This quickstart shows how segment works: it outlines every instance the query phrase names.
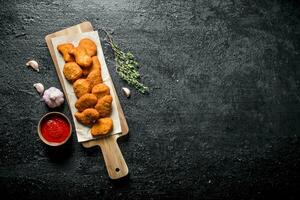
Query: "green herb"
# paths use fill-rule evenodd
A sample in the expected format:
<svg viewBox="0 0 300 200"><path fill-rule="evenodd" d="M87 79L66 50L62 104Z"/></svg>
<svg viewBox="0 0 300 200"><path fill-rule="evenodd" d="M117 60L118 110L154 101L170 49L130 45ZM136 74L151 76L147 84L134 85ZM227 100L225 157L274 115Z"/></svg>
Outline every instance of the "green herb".
<svg viewBox="0 0 300 200"><path fill-rule="evenodd" d="M116 65L116 71L120 77L121 78L127 82L127 83L135 88L140 92L144 94L149 92L149 88L140 82L140 74L138 70L139 66L139 63L135 60L134 55L130 52L125 52L121 50L115 42L113 42L112 36L106 31L102 29L105 32L109 40L108 42L111 46L114 52Z"/></svg>

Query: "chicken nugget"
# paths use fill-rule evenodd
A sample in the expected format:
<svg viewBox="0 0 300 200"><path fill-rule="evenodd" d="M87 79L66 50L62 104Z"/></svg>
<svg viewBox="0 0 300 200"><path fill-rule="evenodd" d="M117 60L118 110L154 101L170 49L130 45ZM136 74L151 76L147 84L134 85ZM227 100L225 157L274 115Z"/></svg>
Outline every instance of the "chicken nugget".
<svg viewBox="0 0 300 200"><path fill-rule="evenodd" d="M111 103L112 105L112 96L110 95L105 95L105 96L98 100L97 105L96 103L95 109L99 112L99 116L102 117L108 117L110 114L112 110Z"/></svg>
<svg viewBox="0 0 300 200"><path fill-rule="evenodd" d="M74 62L67 62L69 63L65 63L63 71L65 78L70 81L73 82L80 78L82 75L82 70L78 64Z"/></svg>
<svg viewBox="0 0 300 200"><path fill-rule="evenodd" d="M92 126L91 130L91 134L94 136L103 135L107 134L111 132L113 128L113 122L111 118L100 118L102 119L98 119L96 123Z"/></svg>
<svg viewBox="0 0 300 200"><path fill-rule="evenodd" d="M65 62L72 62L76 60L74 58L73 55L70 54L70 51L74 48L73 44L69 43L64 43L66 44L61 44L57 46L57 48L60 53L60 55L61 53Z"/></svg>
<svg viewBox="0 0 300 200"><path fill-rule="evenodd" d="M108 86L102 83L95 85L92 89L92 94L93 94L99 99L105 96L105 95L109 95L110 94L110 90Z"/></svg>
<svg viewBox="0 0 300 200"><path fill-rule="evenodd" d="M87 68L91 66L92 64L92 60L91 56L87 55L87 53L85 49L86 48L84 48L80 46L77 47L72 49L70 52L71 55L74 55L76 63L82 67L83 68Z"/></svg>
<svg viewBox="0 0 300 200"><path fill-rule="evenodd" d="M95 43L91 40L87 38L80 40L79 45L80 46L86 49L86 51L89 56L93 56L97 55L97 47Z"/></svg>
<svg viewBox="0 0 300 200"><path fill-rule="evenodd" d="M91 83L91 84L92 89L94 86L103 82L102 79L101 74L100 76L100 71L98 70L93 70L95 71L91 71L87 77L87 81L88 79Z"/></svg>
<svg viewBox="0 0 300 200"><path fill-rule="evenodd" d="M85 109L82 113L78 112L75 113L75 117L79 123L80 122L82 124L89 126L96 122L96 121L99 117L99 113L97 112L98 111L92 108L87 108L89 109Z"/></svg>
<svg viewBox="0 0 300 200"><path fill-rule="evenodd" d="M93 56L92 59L93 63L92 66L92 70L91 68L92 72L94 70L100 70L101 72L101 63L99 61L97 56Z"/></svg>
<svg viewBox="0 0 300 200"><path fill-rule="evenodd" d="M83 95L76 101L75 106L78 110L80 112L88 108L93 108L97 103L97 97L93 94L88 93Z"/></svg>
<svg viewBox="0 0 300 200"><path fill-rule="evenodd" d="M93 61L92 66L90 70L90 72L93 71L99 71L101 76L101 62L100 64L99 60L97 56L93 56L92 59L92 63Z"/></svg>
<svg viewBox="0 0 300 200"><path fill-rule="evenodd" d="M88 80L90 80L91 84L92 89L95 85L96 85L103 82L101 74L101 68L100 68L101 66L99 61L97 57L98 56L93 56L95 57L92 57L93 62L90 73L89 74L87 77Z"/></svg>
<svg viewBox="0 0 300 200"><path fill-rule="evenodd" d="M76 97L79 98L84 95L84 94L92 92L91 91L91 84L89 80L85 79L80 79L76 80L73 84L73 87Z"/></svg>
<svg viewBox="0 0 300 200"><path fill-rule="evenodd" d="M94 71L98 70L100 75L101 80L102 80L101 71L101 65L99 61L97 56L93 56L92 58L92 62L93 62L91 67L87 68L84 68L83 71L83 75L86 76L91 72Z"/></svg>

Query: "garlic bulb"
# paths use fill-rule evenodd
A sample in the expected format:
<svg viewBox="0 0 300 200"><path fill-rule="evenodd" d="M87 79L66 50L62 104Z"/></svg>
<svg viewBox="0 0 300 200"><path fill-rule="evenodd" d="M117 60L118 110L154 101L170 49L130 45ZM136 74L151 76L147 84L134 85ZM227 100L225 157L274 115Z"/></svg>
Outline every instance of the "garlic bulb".
<svg viewBox="0 0 300 200"><path fill-rule="evenodd" d="M130 96L130 90L128 88L124 87L123 86L122 90L127 98L131 97Z"/></svg>
<svg viewBox="0 0 300 200"><path fill-rule="evenodd" d="M39 94L42 95L44 91L44 87L43 84L39 83L36 83L33 85Z"/></svg>
<svg viewBox="0 0 300 200"><path fill-rule="evenodd" d="M39 72L39 66L37 62L38 61L32 60L28 61L28 63L27 61L26 66L30 66L31 67L38 72Z"/></svg>
<svg viewBox="0 0 300 200"><path fill-rule="evenodd" d="M48 107L53 108L60 106L64 101L64 96L62 92L58 89L54 87L50 87L49 89L45 90L43 97L43 99L48 106Z"/></svg>

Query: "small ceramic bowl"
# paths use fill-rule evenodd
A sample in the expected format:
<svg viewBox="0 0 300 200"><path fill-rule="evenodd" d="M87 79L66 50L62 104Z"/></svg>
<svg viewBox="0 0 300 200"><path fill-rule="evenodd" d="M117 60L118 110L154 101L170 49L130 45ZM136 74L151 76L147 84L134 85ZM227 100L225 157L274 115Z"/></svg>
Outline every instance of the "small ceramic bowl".
<svg viewBox="0 0 300 200"><path fill-rule="evenodd" d="M67 142L71 135L72 131L72 126L69 119L63 113L57 112L50 112L46 114L40 119L40 120L38 124L38 134L41 140L46 144L50 146L60 146ZM66 121L70 128L70 130L67 136L63 141L57 142L53 142L46 140L43 136L41 128L43 122L48 119L54 116L57 116L62 118Z"/></svg>

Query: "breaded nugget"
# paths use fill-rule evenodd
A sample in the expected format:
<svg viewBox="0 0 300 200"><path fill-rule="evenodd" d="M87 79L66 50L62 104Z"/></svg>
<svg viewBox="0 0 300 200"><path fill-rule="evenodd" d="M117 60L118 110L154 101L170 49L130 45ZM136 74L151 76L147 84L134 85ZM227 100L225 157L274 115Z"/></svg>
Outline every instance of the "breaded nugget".
<svg viewBox="0 0 300 200"><path fill-rule="evenodd" d="M92 57L93 62L90 73L89 74L87 77L88 80L90 80L92 89L95 85L96 85L103 82L101 74L101 66L99 61L97 57L98 56L93 56L95 57Z"/></svg>
<svg viewBox="0 0 300 200"><path fill-rule="evenodd" d="M95 43L91 40L87 38L80 40L79 45L80 46L86 49L86 51L89 56L93 56L97 55L97 47Z"/></svg>
<svg viewBox="0 0 300 200"><path fill-rule="evenodd" d="M101 74L100 76L100 71L98 70L93 70L95 71L91 71L87 77L87 79L91 82L91 86L92 88L96 85L103 82L102 79Z"/></svg>
<svg viewBox="0 0 300 200"><path fill-rule="evenodd" d="M74 62L67 62L69 63L65 63L63 71L65 78L70 81L73 82L80 78L82 75L82 70L78 64Z"/></svg>
<svg viewBox="0 0 300 200"><path fill-rule="evenodd" d="M91 72L94 71L98 70L100 75L101 80L102 80L101 71L101 65L99 61L97 56L93 56L92 58L92 62L93 62L91 67L87 68L84 68L83 71L83 75L86 76Z"/></svg>
<svg viewBox="0 0 300 200"><path fill-rule="evenodd" d="M84 48L80 46L77 47L72 49L70 52L71 55L74 55L76 63L82 67L83 68L87 68L91 66L92 64L92 60L91 56L87 55L87 53L85 49L86 48Z"/></svg>
<svg viewBox="0 0 300 200"><path fill-rule="evenodd" d="M108 86L102 83L95 85L92 89L92 94L93 94L99 99L105 96L105 95L109 95L110 94L110 90Z"/></svg>
<svg viewBox="0 0 300 200"><path fill-rule="evenodd" d="M94 108L94 107L97 103L97 97L93 94L88 93L83 95L76 101L75 106L78 110L80 112L88 108Z"/></svg>
<svg viewBox="0 0 300 200"><path fill-rule="evenodd" d="M99 113L97 112L98 111L92 108L87 108L89 109L85 109L83 112L79 113L81 112L76 112L75 115L75 119L76 117L77 121L81 123L81 124L88 125L88 126L91 125L96 122L96 121L99 117Z"/></svg>
<svg viewBox="0 0 300 200"><path fill-rule="evenodd" d="M79 98L84 95L84 94L92 92L91 91L91 84L89 80L85 79L80 79L76 80L73 84L73 87L76 97Z"/></svg>
<svg viewBox="0 0 300 200"><path fill-rule="evenodd" d="M99 61L97 56L93 56L92 59L93 64L92 65L91 71L98 70L102 71L101 70L101 63Z"/></svg>
<svg viewBox="0 0 300 200"><path fill-rule="evenodd" d="M110 114L112 110L111 103L112 105L112 96L110 95L105 95L105 96L98 100L97 105L96 103L95 109L99 112L99 116L102 117L108 117Z"/></svg>
<svg viewBox="0 0 300 200"><path fill-rule="evenodd" d="M73 44L69 43L64 43L66 44L61 44L57 46L58 51L61 53L65 62L72 62L76 60L74 58L73 55L70 54L70 51L74 48Z"/></svg>
<svg viewBox="0 0 300 200"><path fill-rule="evenodd" d="M91 130L91 134L94 136L103 135L107 134L112 131L113 127L113 122L111 118L100 118L102 119L98 119L96 123L92 126Z"/></svg>

